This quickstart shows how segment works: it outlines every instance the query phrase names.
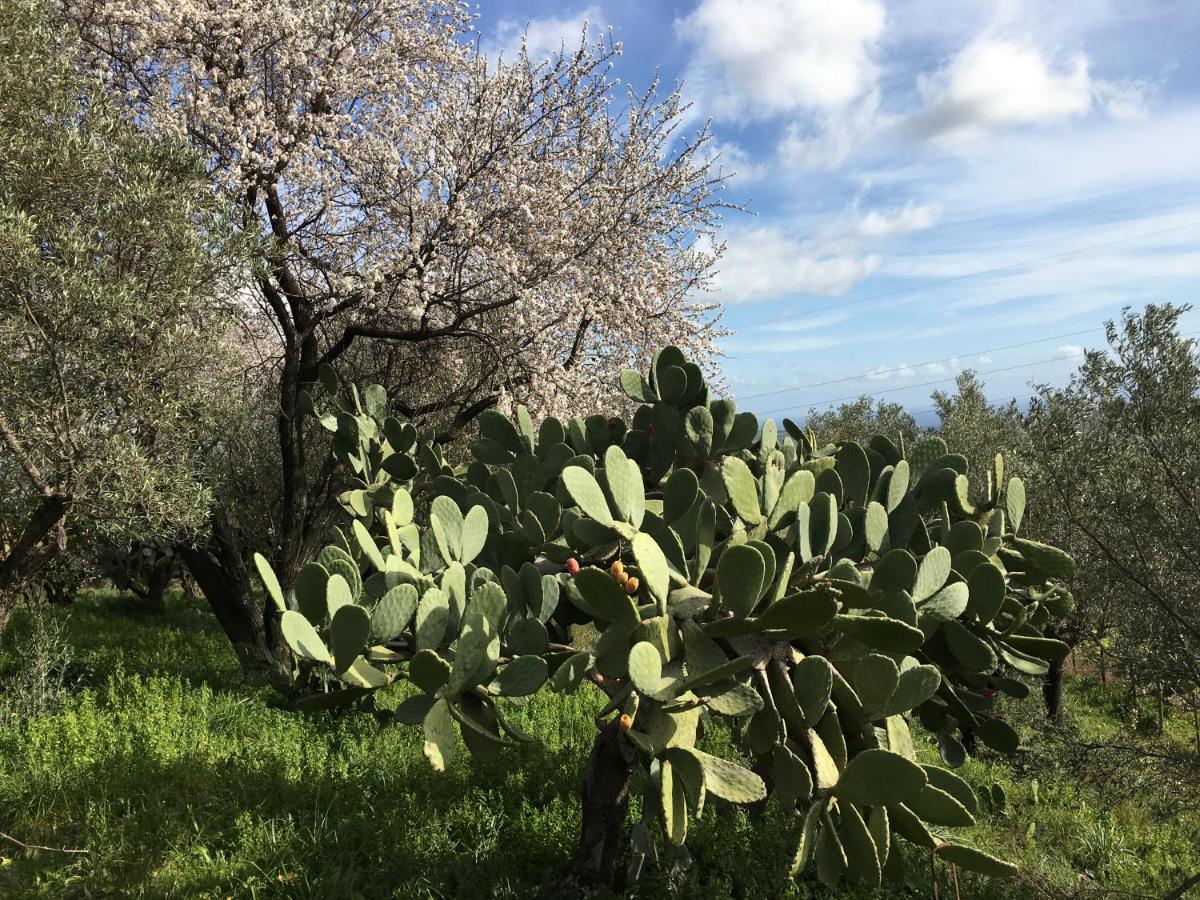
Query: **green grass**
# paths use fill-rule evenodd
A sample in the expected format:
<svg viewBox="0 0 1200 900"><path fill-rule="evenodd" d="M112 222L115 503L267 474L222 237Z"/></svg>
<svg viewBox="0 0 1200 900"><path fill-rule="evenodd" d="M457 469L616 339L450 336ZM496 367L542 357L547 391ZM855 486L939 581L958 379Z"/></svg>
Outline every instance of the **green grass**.
<svg viewBox="0 0 1200 900"><path fill-rule="evenodd" d="M542 895L569 858L578 825L577 791L601 700L591 688L569 697L541 693L522 714L524 726L545 739L485 765L460 752L445 776L432 773L421 753L417 729L382 725L369 715L301 715L275 707L271 691L242 686L234 657L208 613L175 597L164 615L138 613L114 594L97 592L64 611L77 665L75 688L60 708L29 721L0 724L0 830L27 843L87 849L86 855L26 850L0 841L0 897L526 897ZM963 875L961 896L1003 898L1064 895L1079 888L1081 874L1115 892L1158 896L1199 865L1200 816L1163 816L1153 797L1114 803L1054 765L1053 750L1034 739L1018 759L976 758L959 771L976 787L1001 782L1009 797L1008 815L987 814L961 836L1021 864L1021 880L993 883ZM759 822L716 800L688 836L694 864L674 877L665 864L647 867L638 895L696 897L830 896L824 889L793 885L783 876L797 826L770 807ZM1082 730L1099 735L1117 730L1114 696L1088 685L1073 685L1069 700ZM23 621L17 620L0 650L0 678L18 667ZM930 896L928 857L912 850L906 854L918 896ZM726 735L716 729L705 737L706 750L729 753ZM1038 802L1033 801L1030 777L1015 774L1028 767L1037 772ZM948 871L938 870L942 896L953 896Z"/></svg>

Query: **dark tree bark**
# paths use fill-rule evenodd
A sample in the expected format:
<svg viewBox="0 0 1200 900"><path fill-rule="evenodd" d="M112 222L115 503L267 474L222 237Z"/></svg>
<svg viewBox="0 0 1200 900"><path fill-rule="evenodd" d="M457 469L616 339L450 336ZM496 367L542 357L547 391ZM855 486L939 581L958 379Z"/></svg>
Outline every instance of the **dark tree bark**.
<svg viewBox="0 0 1200 900"><path fill-rule="evenodd" d="M595 738L583 779L581 827L575 854L566 876L557 884L554 896L560 897L588 896L602 889L612 889L616 884L622 854L629 801L629 785L636 762L636 755L621 737L619 721L614 719L602 728Z"/></svg>
<svg viewBox="0 0 1200 900"><path fill-rule="evenodd" d="M1064 723L1065 714L1064 703L1064 661L1050 661L1048 671L1043 680L1042 689L1046 712L1048 720L1058 727ZM1054 638L1060 637L1053 625L1048 625L1045 630L1045 637Z"/></svg>
<svg viewBox="0 0 1200 900"><path fill-rule="evenodd" d="M30 517L20 535L12 544L0 562L0 633L2 633L17 603L20 587L34 577L53 556L66 548L66 535L62 525L70 503L70 497L54 491L47 491Z"/></svg>
<svg viewBox="0 0 1200 900"><path fill-rule="evenodd" d="M218 510L213 517L212 537L207 545L183 545L178 548L180 555L232 645L246 674L273 670L284 661L284 650L278 628L278 614L269 598L260 606L255 599L248 571L224 515Z"/></svg>
<svg viewBox="0 0 1200 900"><path fill-rule="evenodd" d="M1059 661L1050 661L1049 669L1044 678L1042 687L1047 717L1050 722L1057 726L1062 726L1064 719L1063 686L1064 680L1063 663Z"/></svg>

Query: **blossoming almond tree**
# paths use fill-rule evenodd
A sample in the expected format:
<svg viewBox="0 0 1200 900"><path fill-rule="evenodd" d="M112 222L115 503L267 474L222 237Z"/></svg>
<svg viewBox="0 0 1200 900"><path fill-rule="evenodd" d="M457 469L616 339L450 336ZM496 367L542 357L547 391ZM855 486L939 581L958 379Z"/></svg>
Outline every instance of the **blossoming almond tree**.
<svg viewBox="0 0 1200 900"><path fill-rule="evenodd" d="M207 154L213 180L239 202L245 226L261 236L257 297L277 336L277 426L281 480L272 523L274 561L290 578L319 541L331 473L309 467L315 435L306 431L305 398L322 365L383 353L404 383L388 385L399 413L452 434L484 409L519 399L536 412L589 411L608 405L621 368L644 365L653 347L674 343L696 358L711 359L717 327L714 307L692 297L705 286L720 248L712 234L719 218L718 179L697 153L707 134L679 140L682 106L677 92L657 101L654 90L621 98L609 73L615 46L582 38L577 49L537 63L521 52L511 63L489 58L472 46L471 16L461 2L411 0L200 3L169 0L59 0L59 10L89 48L85 63L121 92L148 128L185 135ZM207 594L249 590L241 576L210 584Z"/></svg>

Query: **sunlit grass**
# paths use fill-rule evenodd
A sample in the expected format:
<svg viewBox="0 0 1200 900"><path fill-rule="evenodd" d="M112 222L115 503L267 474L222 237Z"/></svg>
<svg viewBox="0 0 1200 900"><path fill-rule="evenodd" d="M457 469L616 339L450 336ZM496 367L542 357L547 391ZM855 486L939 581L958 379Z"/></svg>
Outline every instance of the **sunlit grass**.
<svg viewBox="0 0 1200 900"><path fill-rule="evenodd" d="M522 725L545 739L483 765L461 750L446 775L434 775L421 754L418 729L382 724L370 715L302 715L276 707L271 691L241 686L235 659L208 613L176 597L162 616L130 611L116 595L95 593L65 612L75 650L75 689L61 708L26 723L0 726L0 830L31 843L86 849L75 856L0 845L0 897L525 897L543 895L569 859L578 825L578 788L601 700L592 688L567 697L541 693L520 715ZM1197 867L1198 816L1158 816L1154 798L1109 805L1103 795L1075 784L1052 766L1038 769L1036 803L1030 778L1014 774L1020 764L985 756L968 762L959 773L979 789L999 781L1008 796L1007 814L987 813L960 837L997 850L1023 867L1022 880L1000 884L961 875L962 897L1016 898L1078 889L1081 876L1113 890L1160 894ZM694 864L685 873L671 877L666 863L648 867L637 892L644 897L827 896L825 889L795 886L784 877L798 824L771 807L757 820L714 800L688 837ZM1074 715L1099 733L1114 728L1108 694L1088 687L1070 692ZM928 856L911 848L905 854L920 896L930 896ZM20 622L5 640L0 673L19 664ZM714 727L704 740L711 752L730 753L726 732ZM949 870L937 870L943 896L953 896ZM934 761L934 745L918 736L921 753Z"/></svg>

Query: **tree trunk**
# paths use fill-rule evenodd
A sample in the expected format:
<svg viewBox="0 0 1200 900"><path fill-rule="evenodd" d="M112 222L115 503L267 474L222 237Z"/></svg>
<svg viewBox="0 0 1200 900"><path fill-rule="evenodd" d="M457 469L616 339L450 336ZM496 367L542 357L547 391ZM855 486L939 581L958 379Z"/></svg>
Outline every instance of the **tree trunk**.
<svg viewBox="0 0 1200 900"><path fill-rule="evenodd" d="M158 612L162 612L166 610L165 595L170 583L174 562L173 557L168 555L158 559L148 574L145 598L148 608Z"/></svg>
<svg viewBox="0 0 1200 900"><path fill-rule="evenodd" d="M1043 696L1048 720L1056 726L1062 726L1064 719L1064 664L1060 659L1049 662L1049 669L1043 680ZM1045 636L1049 638L1057 638L1054 626L1047 626Z"/></svg>
<svg viewBox="0 0 1200 900"><path fill-rule="evenodd" d="M66 537L62 524L70 503L70 498L60 493L52 492L43 495L41 502L31 515L22 532L0 562L0 633L1 635L17 603L21 586L36 575L39 569L55 555L65 549Z"/></svg>
<svg viewBox="0 0 1200 900"><path fill-rule="evenodd" d="M185 545L179 547L179 553L232 645L246 676L257 675L274 670L283 662L277 614L273 628L266 607L275 612L274 604L268 598L262 607L256 602L250 577L223 513L219 510L214 513L211 539L207 546Z"/></svg>
<svg viewBox="0 0 1200 900"><path fill-rule="evenodd" d="M556 887L554 897L588 896L602 890L615 889L624 839L625 823L629 802L629 785L636 762L636 754L621 739L619 720L615 719L601 729L595 739L583 780L581 827L575 854L569 870Z"/></svg>
<svg viewBox="0 0 1200 900"><path fill-rule="evenodd" d="M1062 726L1064 718L1063 697L1063 663L1059 661L1051 661L1047 673L1044 677L1042 688L1047 718L1053 725Z"/></svg>

